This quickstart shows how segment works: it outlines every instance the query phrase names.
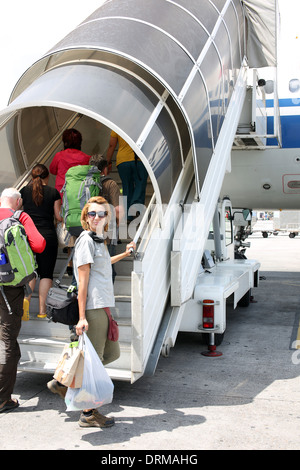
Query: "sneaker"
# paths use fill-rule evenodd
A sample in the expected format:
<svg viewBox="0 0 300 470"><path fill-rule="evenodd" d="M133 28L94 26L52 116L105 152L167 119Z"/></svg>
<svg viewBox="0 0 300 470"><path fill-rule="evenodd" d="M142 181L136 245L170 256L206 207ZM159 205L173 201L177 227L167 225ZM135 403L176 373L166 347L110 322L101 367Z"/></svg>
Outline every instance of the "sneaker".
<svg viewBox="0 0 300 470"><path fill-rule="evenodd" d="M113 417L107 417L103 415L102 415L95 409L93 409L91 415L89 416L85 416L82 412L78 423L80 427L97 427L104 428L113 426L115 423L115 421Z"/></svg>
<svg viewBox="0 0 300 470"><path fill-rule="evenodd" d="M53 379L47 383L47 387L52 393L57 394L62 398L64 399L67 391L67 387L59 383L57 380Z"/></svg>

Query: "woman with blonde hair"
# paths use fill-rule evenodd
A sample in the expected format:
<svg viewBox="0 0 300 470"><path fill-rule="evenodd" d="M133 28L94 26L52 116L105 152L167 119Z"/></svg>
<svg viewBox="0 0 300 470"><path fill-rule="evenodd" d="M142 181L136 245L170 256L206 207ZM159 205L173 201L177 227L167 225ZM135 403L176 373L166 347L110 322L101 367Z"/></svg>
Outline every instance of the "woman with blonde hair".
<svg viewBox="0 0 300 470"><path fill-rule="evenodd" d="M130 255L135 246L134 242L129 243L123 253L110 257L105 241L105 233L108 229L110 214L109 204L103 197L97 196L90 199L82 210L81 223L84 230L80 235L76 244L73 259L74 272L78 288L79 320L76 326L76 332L79 336L85 331L104 365L115 361L120 356L120 348L118 343L107 339L109 323L108 316L103 308L115 306L112 277L112 264ZM78 424L82 427L108 427L114 425L114 419L103 416L95 409L82 411ZM48 383L48 389L64 397L66 390L54 380Z"/></svg>

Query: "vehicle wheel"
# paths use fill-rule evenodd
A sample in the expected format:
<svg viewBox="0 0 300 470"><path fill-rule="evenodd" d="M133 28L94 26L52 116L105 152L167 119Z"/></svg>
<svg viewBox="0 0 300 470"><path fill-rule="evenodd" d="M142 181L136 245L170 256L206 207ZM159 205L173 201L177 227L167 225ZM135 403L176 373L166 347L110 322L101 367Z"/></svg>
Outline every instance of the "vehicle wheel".
<svg viewBox="0 0 300 470"><path fill-rule="evenodd" d="M263 239L264 238L268 238L268 233L266 232L262 232Z"/></svg>
<svg viewBox="0 0 300 470"><path fill-rule="evenodd" d="M290 233L289 236L289 238L295 238L295 233Z"/></svg>
<svg viewBox="0 0 300 470"><path fill-rule="evenodd" d="M170 353L170 349L169 344L165 343L166 344L163 344L161 351L162 356L165 357L169 357Z"/></svg>

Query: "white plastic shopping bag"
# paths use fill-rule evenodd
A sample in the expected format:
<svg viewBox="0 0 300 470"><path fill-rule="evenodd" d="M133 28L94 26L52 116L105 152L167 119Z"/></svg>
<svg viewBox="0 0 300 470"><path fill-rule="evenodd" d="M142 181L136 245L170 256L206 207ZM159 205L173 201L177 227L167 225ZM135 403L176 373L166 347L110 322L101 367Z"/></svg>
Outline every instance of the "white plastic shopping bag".
<svg viewBox="0 0 300 470"><path fill-rule="evenodd" d="M80 389L68 388L65 398L65 402L67 406L67 411L75 411L87 409L95 409L112 402L114 386L107 372L93 346L86 333L83 333L84 368L83 373L82 385Z"/></svg>

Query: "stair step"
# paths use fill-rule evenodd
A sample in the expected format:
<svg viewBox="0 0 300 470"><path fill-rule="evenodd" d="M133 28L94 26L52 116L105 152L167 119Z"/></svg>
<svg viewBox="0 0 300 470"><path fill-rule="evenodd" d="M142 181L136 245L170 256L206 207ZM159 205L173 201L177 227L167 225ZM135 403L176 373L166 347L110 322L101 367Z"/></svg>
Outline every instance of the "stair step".
<svg viewBox="0 0 300 470"><path fill-rule="evenodd" d="M60 350L66 343L66 341L59 338L54 338L54 337L50 339L48 338L37 337L24 335L19 335L18 340L20 344L25 346L28 345L33 345L41 347L50 348L53 350L59 349Z"/></svg>
<svg viewBox="0 0 300 470"><path fill-rule="evenodd" d="M51 362L47 361L47 362L38 361L40 362L32 361L31 360L25 361L21 356L21 359L18 365L18 371L30 372L39 373L45 373L54 374L57 365L57 361Z"/></svg>
<svg viewBox="0 0 300 470"><path fill-rule="evenodd" d="M21 351L21 358L18 366L18 370L35 372L54 373L55 370L64 346L68 341L53 338L53 339L37 337L31 337L20 335L18 339ZM116 377L118 369L121 377L124 371L130 371L131 359L131 344L125 341L119 341L121 353L119 359L109 364L111 370L115 370L114 375Z"/></svg>
<svg viewBox="0 0 300 470"><path fill-rule="evenodd" d="M131 277L131 273L133 269L133 258L129 257L127 258L125 258L120 262L114 264L115 272L116 270L117 275L125 275L129 277ZM121 252L123 251L122 249Z"/></svg>
<svg viewBox="0 0 300 470"><path fill-rule="evenodd" d="M124 310L126 316L131 316L131 279L130 274L132 269L130 267L130 272L127 268L128 273L124 272L119 274L118 270L114 286L115 297L116 305L121 312ZM31 298L29 313L35 318L39 310L38 280L36 286ZM68 276L63 278L62 283L64 285L71 285L72 278ZM127 301L127 306L123 305ZM121 307L120 302L124 303Z"/></svg>
<svg viewBox="0 0 300 470"><path fill-rule="evenodd" d="M117 275L115 279L114 288L115 293L119 295L124 295L128 296L131 295L131 277L123 275Z"/></svg>
<svg viewBox="0 0 300 470"><path fill-rule="evenodd" d="M129 369L124 369L124 370L108 367L106 367L106 370L108 374L112 380L129 381L131 380L131 370Z"/></svg>
<svg viewBox="0 0 300 470"><path fill-rule="evenodd" d="M70 337L70 330L68 326L60 323L49 322L47 318L41 319L34 315L30 314L30 321L22 321L20 335L37 338L57 338L68 342ZM119 326L120 334L120 338L130 342L131 340L131 319L129 315L123 315L123 310L121 311L117 309L112 309L112 314Z"/></svg>
<svg viewBox="0 0 300 470"><path fill-rule="evenodd" d="M38 373L53 374L55 370L57 363L51 363L47 362L47 363L31 361L25 361L20 363L18 370L20 371ZM131 369L125 370L114 368L110 368L106 367L106 371L112 380L129 381L131 380Z"/></svg>
<svg viewBox="0 0 300 470"><path fill-rule="evenodd" d="M49 322L47 318L42 319L37 317L35 312L35 314L30 313L30 321L22 321L20 335L24 335L37 337L41 336L44 338L60 338L63 340L69 340L70 332L68 326L59 323Z"/></svg>
<svg viewBox="0 0 300 470"><path fill-rule="evenodd" d="M118 295L116 296L115 297L115 307L111 309L111 312L116 321L119 321L119 318L126 318L131 320L131 297L129 296L122 295Z"/></svg>

